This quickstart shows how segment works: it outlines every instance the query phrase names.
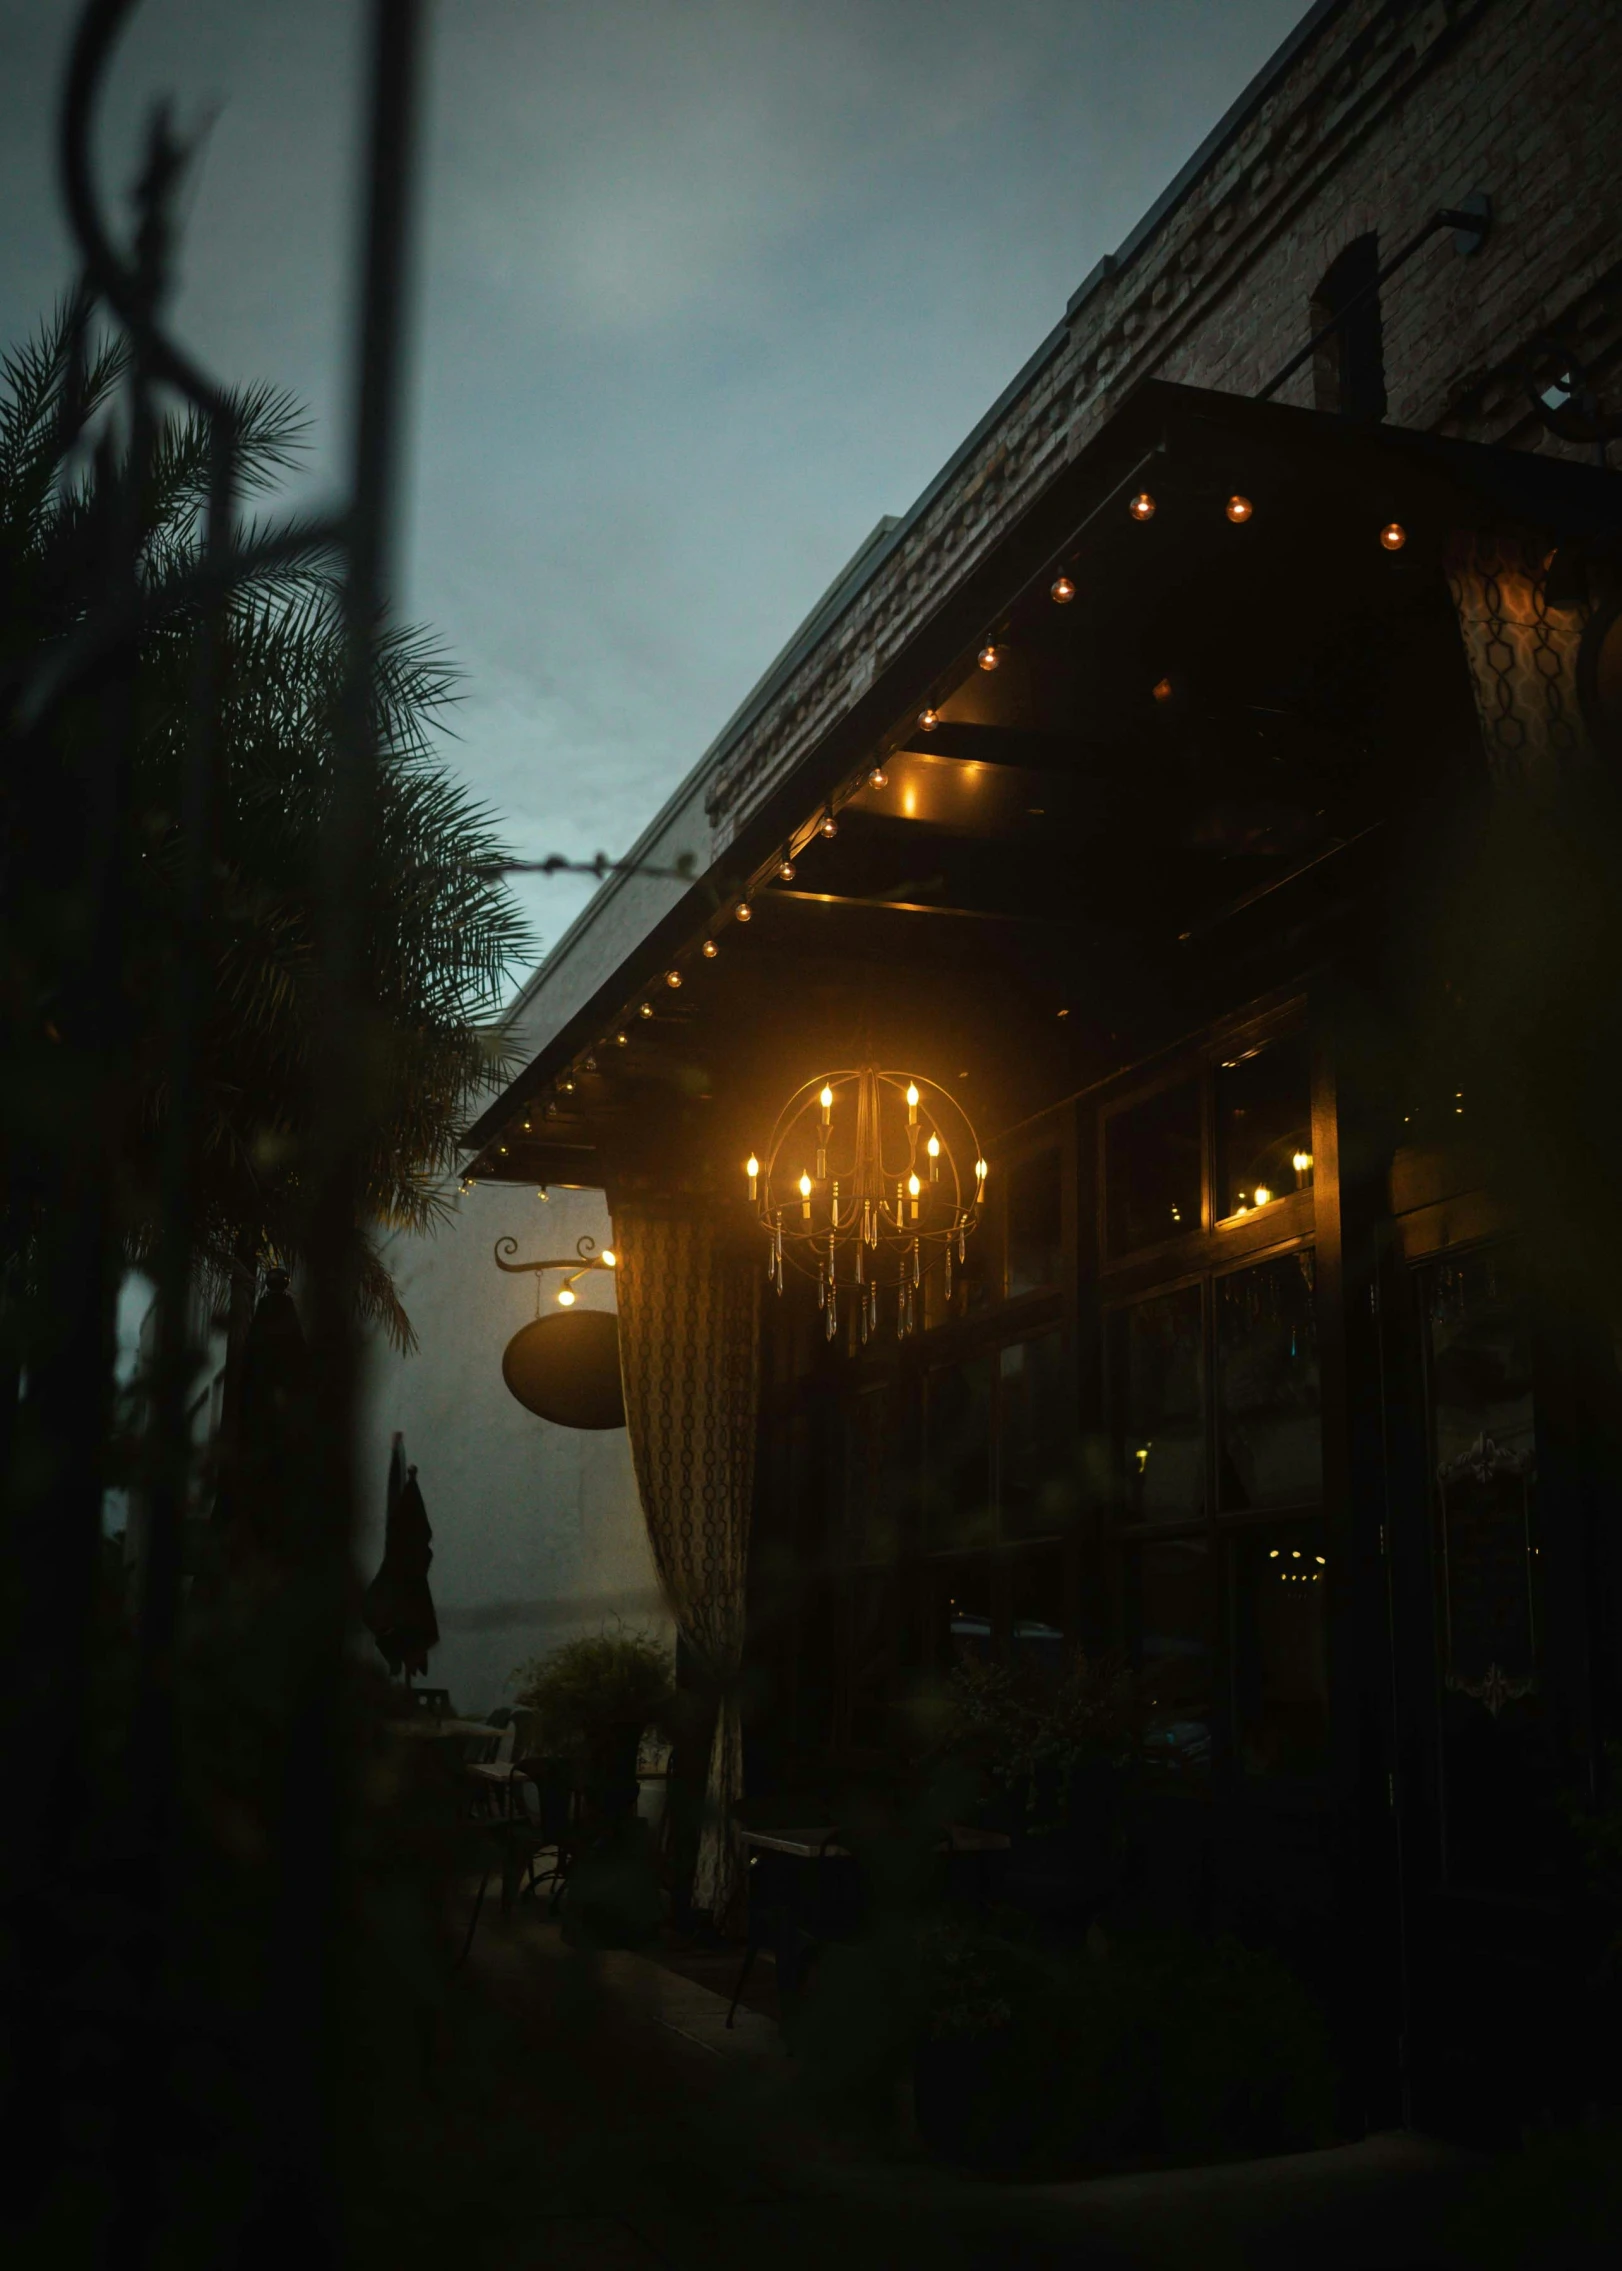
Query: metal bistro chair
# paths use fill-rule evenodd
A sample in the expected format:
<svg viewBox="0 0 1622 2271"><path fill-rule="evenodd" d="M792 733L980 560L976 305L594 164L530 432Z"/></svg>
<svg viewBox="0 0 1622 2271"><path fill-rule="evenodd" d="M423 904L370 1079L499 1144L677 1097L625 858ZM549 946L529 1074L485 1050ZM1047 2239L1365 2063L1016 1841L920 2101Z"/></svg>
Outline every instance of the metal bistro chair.
<svg viewBox="0 0 1622 2271"><path fill-rule="evenodd" d="M536 1898L549 1887L549 1909L557 1910L578 1845L580 1777L577 1761L531 1755L515 1760L507 1810L496 1817L485 1817L478 1823L486 1841L484 1868L458 1962L466 1960L473 1941L491 1877L499 1870L501 1912L506 1917L521 1897ZM550 1868L539 1865L550 1854Z"/></svg>

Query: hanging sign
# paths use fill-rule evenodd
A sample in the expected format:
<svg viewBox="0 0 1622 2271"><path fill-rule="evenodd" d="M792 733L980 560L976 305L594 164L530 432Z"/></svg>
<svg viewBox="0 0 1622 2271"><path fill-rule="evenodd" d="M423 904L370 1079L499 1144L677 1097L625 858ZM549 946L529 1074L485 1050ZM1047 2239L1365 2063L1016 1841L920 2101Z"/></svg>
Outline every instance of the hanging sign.
<svg viewBox="0 0 1622 2271"><path fill-rule="evenodd" d="M522 1327L508 1343L502 1358L503 1377L510 1392L527 1410L558 1425L585 1430L605 1430L625 1426L625 1416L620 1368L617 1315L608 1311L574 1309L544 1316Z"/></svg>

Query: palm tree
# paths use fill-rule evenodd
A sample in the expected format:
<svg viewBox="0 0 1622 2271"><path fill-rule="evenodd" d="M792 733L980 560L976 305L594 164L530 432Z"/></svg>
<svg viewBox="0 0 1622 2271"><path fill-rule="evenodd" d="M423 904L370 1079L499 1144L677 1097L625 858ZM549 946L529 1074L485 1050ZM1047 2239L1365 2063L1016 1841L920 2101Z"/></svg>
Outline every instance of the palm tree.
<svg viewBox="0 0 1622 2271"><path fill-rule="evenodd" d="M212 974L200 1071L203 1118L196 1206L198 1278L216 1292L248 1282L261 1259L297 1260L303 1213L299 1172L313 1119L310 1080L316 1009L317 851L333 783L335 715L345 652L340 590L320 557L263 572L234 590L220 628L217 825L206 941ZM0 363L0 1021L7 1061L24 1072L7 1131L13 1156L6 1265L27 1271L27 1155L53 1142L49 1080L30 1088L25 1068L50 1048L75 885L51 859L79 744L106 729L104 710L70 699L55 712L46 748L5 730L32 675L95 614L114 512L128 509L114 409L127 351L117 342L76 348L74 311L66 306ZM509 968L534 950L502 875L503 854L490 813L472 801L437 752L454 673L423 631L388 626L379 642L372 695L379 753L378 884L367 918L368 966L380 1043L361 1067L378 1136L368 1167L365 1211L374 1226L422 1230L437 1221L469 1099L498 1082L506 1059L496 1015ZM129 1071L117 1145L117 1202L132 1261L150 1251L159 1218L159 1158L167 1109L163 1002L184 945L175 912L186 847L177 815L203 635L197 608L184 604L143 631L131 666L126 817L115 853L124 913L118 973ZM207 427L190 413L160 423L139 508L139 577L152 586L200 558L209 457ZM288 395L264 386L234 396L238 490L263 495L295 463L306 421ZM413 1336L385 1265L369 1246L360 1266L365 1309L403 1347Z"/></svg>

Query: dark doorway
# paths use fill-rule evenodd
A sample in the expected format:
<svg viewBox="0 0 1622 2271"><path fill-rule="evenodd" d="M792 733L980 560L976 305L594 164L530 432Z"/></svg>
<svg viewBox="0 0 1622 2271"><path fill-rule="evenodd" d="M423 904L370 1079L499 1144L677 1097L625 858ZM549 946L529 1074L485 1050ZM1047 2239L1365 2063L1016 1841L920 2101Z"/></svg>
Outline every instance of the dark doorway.
<svg viewBox="0 0 1622 2271"><path fill-rule="evenodd" d="M1315 405L1320 410L1373 422L1383 419L1387 410L1376 236L1371 232L1351 241L1330 267L1311 302L1310 317L1313 336L1325 333L1314 355Z"/></svg>

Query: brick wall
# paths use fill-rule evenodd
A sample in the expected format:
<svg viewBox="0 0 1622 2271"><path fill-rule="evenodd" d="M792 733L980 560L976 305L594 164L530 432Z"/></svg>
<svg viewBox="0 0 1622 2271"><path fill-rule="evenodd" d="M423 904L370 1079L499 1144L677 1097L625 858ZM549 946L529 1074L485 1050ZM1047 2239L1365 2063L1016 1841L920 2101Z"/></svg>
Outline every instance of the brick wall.
<svg viewBox="0 0 1622 2271"><path fill-rule="evenodd" d="M1309 338L1309 302L1332 261L1353 238L1374 230L1385 260L1439 208L1478 188L1491 194L1495 220L1483 250L1463 258L1444 231L1423 248L1382 294L1388 417L1394 424L1559 451L1531 415L1513 364L1535 334L1556 330L1615 391L1622 377L1622 0L1344 0L1128 260L1109 264L1077 298L1044 361L833 626L724 755L706 798L717 853L774 783L802 759L929 614L963 569L983 554L1105 420L1130 384L1149 376L1252 395ZM1312 403L1311 365L1285 386L1279 400Z"/></svg>

